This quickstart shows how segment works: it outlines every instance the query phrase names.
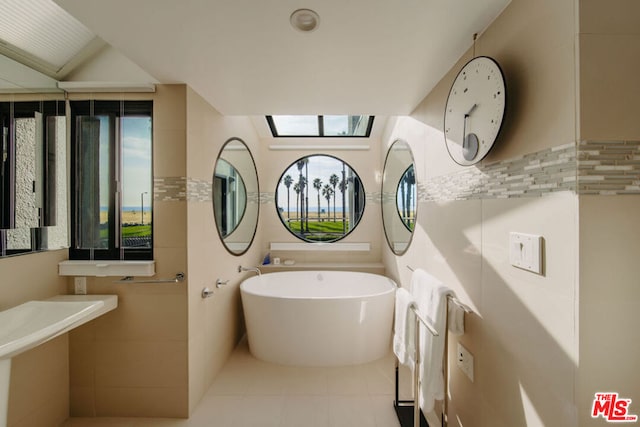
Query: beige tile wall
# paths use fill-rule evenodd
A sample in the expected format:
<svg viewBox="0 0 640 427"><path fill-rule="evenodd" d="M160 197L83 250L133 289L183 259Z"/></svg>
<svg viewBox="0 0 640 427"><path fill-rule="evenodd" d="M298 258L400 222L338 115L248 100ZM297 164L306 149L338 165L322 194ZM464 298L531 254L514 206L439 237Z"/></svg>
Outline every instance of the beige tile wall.
<svg viewBox="0 0 640 427"><path fill-rule="evenodd" d="M260 242L262 238L262 230L258 230L253 244L245 254L238 256L230 254L223 246L217 234L210 198L203 201L195 199L187 201L188 270L189 274L188 299L189 353L189 411L194 409L233 350L242 332L239 284L245 274L237 273L237 266L241 264L246 266L257 265L261 259ZM192 90L187 88L187 175L190 179L208 183L212 180L216 159L224 143L233 136L242 139L250 149L258 165L262 163L257 135L249 119L242 117L224 117ZM215 291L212 298L203 299L200 294L205 286ZM217 290L215 283L217 278L230 282L223 288Z"/></svg>
<svg viewBox="0 0 640 427"><path fill-rule="evenodd" d="M411 246L403 256L395 256L386 248L383 257L388 273L404 286L408 285L411 273L406 266L424 268L450 286L462 300L473 308L474 314L467 317L466 335L451 338L449 352L451 387L450 423L467 427L538 425L578 426L574 388L578 365L577 290L578 198L574 192L563 191L541 197L447 201L439 199L418 204L418 222ZM514 0L479 38L475 47L475 55L489 55L499 61L507 80L507 110L503 132L483 165L576 142L576 117L575 6L573 0L532 2ZM464 170L448 157L442 132L444 106L450 86L457 72L473 55L471 48L415 110L410 118L397 119L386 131L382 144L388 147L396 138L406 139L411 146L417 163L418 182L424 182ZM509 262L508 244L510 231L543 235L545 248L543 276L514 268ZM475 382L471 382L455 365L455 344L459 341L474 355Z"/></svg>
<svg viewBox="0 0 640 427"><path fill-rule="evenodd" d="M638 213L640 209L640 196L601 197L597 196L580 196L580 366L577 392L581 426L600 426L605 421L591 419L590 413L595 392L618 392L621 398L629 398L633 400L629 410L633 414L640 413L638 401L640 394L640 375L635 367L640 356L640 346L636 338L640 324L637 315L640 302L640 289L638 285L640 270L638 259L640 252L640 231L637 226Z"/></svg>
<svg viewBox="0 0 640 427"><path fill-rule="evenodd" d="M637 314L640 302L638 255L640 251L640 237L637 225L640 199L637 195L617 196L580 196L580 306L580 365L577 387L578 409L581 427L605 425L604 419L591 419L591 409L595 392L618 392L621 398L631 398L630 413L639 415L640 381L635 365L640 357L637 334L640 323ZM609 141L640 140L639 107L636 96L640 91L636 70L640 64L640 30L637 25L637 18L640 14L640 3L630 0L600 2L596 0L580 0L580 139Z"/></svg>
<svg viewBox="0 0 640 427"><path fill-rule="evenodd" d="M13 358L11 371L8 427L34 426L57 426L67 418L69 413L69 372L67 360L67 334ZM68 258L68 250L59 250L5 258L0 259L0 303L0 310L4 310L31 300L44 299L66 292L66 280L58 276L58 263Z"/></svg>
<svg viewBox="0 0 640 427"><path fill-rule="evenodd" d="M187 290L190 277L187 268L187 200L167 201L155 200L154 205L154 254L157 278L173 277L178 271L186 273L186 282L174 284L114 284L115 277L99 278L87 278L88 293L118 294L119 299L118 309L70 333L70 374L71 414L75 416L118 416L187 417L189 413L188 396L188 317ZM186 87L182 85L159 85L153 97L154 103L154 177L177 177L186 175ZM127 95L127 98L150 99L148 95ZM114 95L100 95L112 99ZM80 94L77 98L87 97Z"/></svg>
<svg viewBox="0 0 640 427"><path fill-rule="evenodd" d="M637 118L640 108L637 102L637 95L640 91L640 83L635 72L640 64L640 29L637 24L637 18L640 14L640 4L632 0L617 0L603 3L596 0L580 0L580 27L578 37L580 48L580 140L638 140L640 135L640 124Z"/></svg>

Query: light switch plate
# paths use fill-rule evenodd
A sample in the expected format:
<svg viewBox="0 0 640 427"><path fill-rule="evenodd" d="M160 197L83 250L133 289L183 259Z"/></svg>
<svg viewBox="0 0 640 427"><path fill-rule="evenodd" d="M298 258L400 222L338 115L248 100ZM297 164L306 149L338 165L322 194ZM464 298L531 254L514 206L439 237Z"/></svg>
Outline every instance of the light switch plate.
<svg viewBox="0 0 640 427"><path fill-rule="evenodd" d="M542 236L513 232L511 231L509 241L509 256L510 262L513 266L539 274L542 274Z"/></svg>

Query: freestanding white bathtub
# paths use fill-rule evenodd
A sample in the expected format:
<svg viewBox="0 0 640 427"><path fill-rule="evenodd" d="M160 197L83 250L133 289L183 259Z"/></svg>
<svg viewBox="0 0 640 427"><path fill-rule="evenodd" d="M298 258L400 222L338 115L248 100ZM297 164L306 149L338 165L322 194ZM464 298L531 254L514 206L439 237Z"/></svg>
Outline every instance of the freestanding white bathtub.
<svg viewBox="0 0 640 427"><path fill-rule="evenodd" d="M257 359L285 365L308 366L334 366L360 364L381 358L390 350L396 284L390 279L376 274L339 271L296 271L272 273L254 276L243 281L240 287L250 351Z"/></svg>

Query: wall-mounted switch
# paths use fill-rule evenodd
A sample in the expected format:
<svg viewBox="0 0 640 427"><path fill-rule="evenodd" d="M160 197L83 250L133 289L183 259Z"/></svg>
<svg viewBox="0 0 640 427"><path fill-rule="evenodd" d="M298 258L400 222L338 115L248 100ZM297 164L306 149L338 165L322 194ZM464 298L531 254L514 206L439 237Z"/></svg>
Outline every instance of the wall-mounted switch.
<svg viewBox="0 0 640 427"><path fill-rule="evenodd" d="M527 270L538 274L542 274L542 236L511 232L509 240L509 256L510 262L513 266Z"/></svg>
<svg viewBox="0 0 640 427"><path fill-rule="evenodd" d="M85 295L87 294L86 281L86 277L74 277L74 293L77 295Z"/></svg>

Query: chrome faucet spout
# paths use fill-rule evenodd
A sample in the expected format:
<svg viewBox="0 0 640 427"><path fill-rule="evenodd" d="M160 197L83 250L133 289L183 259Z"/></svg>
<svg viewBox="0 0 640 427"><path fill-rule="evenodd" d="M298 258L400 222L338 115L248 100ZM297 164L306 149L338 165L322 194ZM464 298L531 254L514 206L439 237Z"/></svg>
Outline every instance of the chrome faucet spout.
<svg viewBox="0 0 640 427"><path fill-rule="evenodd" d="M244 271L249 271L257 273L258 276L261 276L261 271L256 267L248 267L238 266L238 273L240 273Z"/></svg>

